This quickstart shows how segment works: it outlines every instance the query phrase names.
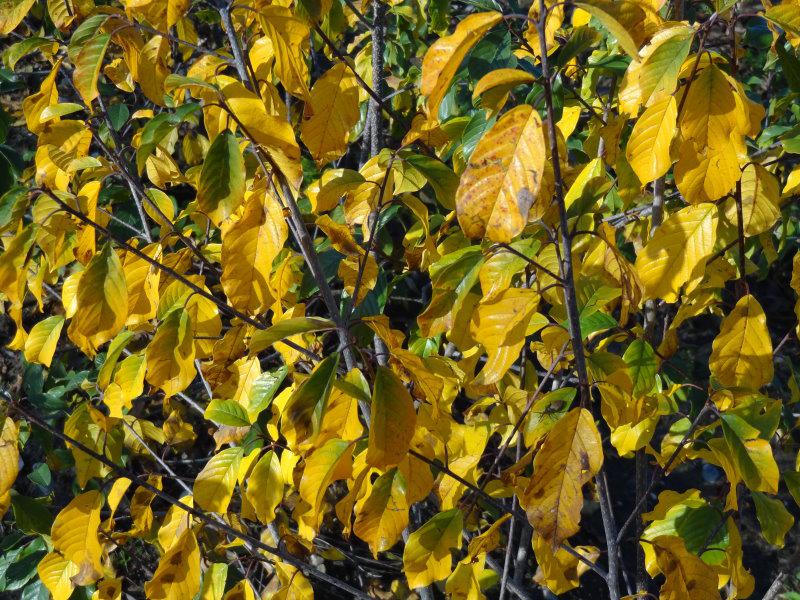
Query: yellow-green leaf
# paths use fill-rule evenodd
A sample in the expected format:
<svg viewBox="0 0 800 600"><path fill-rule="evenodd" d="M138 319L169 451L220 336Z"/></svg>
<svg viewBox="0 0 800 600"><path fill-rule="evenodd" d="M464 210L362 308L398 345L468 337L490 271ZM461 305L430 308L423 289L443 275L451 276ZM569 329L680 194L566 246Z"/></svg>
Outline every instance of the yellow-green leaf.
<svg viewBox="0 0 800 600"><path fill-rule="evenodd" d="M783 503L779 498L771 498L762 493L753 491L751 494L756 509L756 513L761 529L762 535L767 542L780 548L784 546L786 534L794 523L794 519Z"/></svg>
<svg viewBox="0 0 800 600"><path fill-rule="evenodd" d="M544 170L545 150L542 123L537 111L529 105L521 105L504 114L479 141L461 178L456 197L456 209L459 222L465 235L471 238L487 238L495 242L509 242L522 231L528 220L530 210L538 195Z"/></svg>
<svg viewBox="0 0 800 600"><path fill-rule="evenodd" d="M757 390L771 381L773 377L772 345L766 323L766 317L760 304L751 294L741 298L728 316L723 320L720 332L713 342L709 364L712 374L722 386Z"/></svg>
<svg viewBox="0 0 800 600"><path fill-rule="evenodd" d="M299 488L300 497L311 506L314 513L318 515L326 492L331 483L349 477L352 471L352 461L353 443L339 439L330 439L324 445L313 452L306 462Z"/></svg>
<svg viewBox="0 0 800 600"><path fill-rule="evenodd" d="M403 554L403 565L409 588L413 589L426 586L436 581L443 580L449 576L452 570L451 550L461 547L461 532L463 525L463 515L459 509L454 508L447 511L438 513L418 529L409 535Z"/></svg>
<svg viewBox="0 0 800 600"><path fill-rule="evenodd" d="M243 447L235 447L222 450L211 458L196 478L193 487L193 496L196 504L204 510L219 513L225 512L231 499L237 479L239 468L243 455Z"/></svg>
<svg viewBox="0 0 800 600"><path fill-rule="evenodd" d="M73 73L73 79L75 88L79 93L87 106L91 106L92 102L98 95L97 81L111 36L107 33L101 33L93 37L86 42L75 60L75 69Z"/></svg>
<svg viewBox="0 0 800 600"><path fill-rule="evenodd" d="M53 357L65 319L60 315L54 315L43 320L36 324L31 330L25 343L24 355L28 362L43 364L44 366L49 367Z"/></svg>
<svg viewBox="0 0 800 600"><path fill-rule="evenodd" d="M601 468L603 460L602 442L591 413L585 409L575 408L564 416L550 431L534 459L534 471L529 483L520 498L520 502L536 532L553 546L557 546L580 530L580 512L583 505L583 487Z"/></svg>
<svg viewBox="0 0 800 600"><path fill-rule="evenodd" d="M227 130L220 133L211 144L203 164L197 190L197 202L199 207L217 226L234 212L243 199L245 188L245 182L244 161L235 136Z"/></svg>
<svg viewBox="0 0 800 600"><path fill-rule="evenodd" d="M93 356L101 345L115 336L124 326L128 312L128 295L125 278L121 262L109 243L92 258L81 276L77 296L77 309L68 328L69 337L89 356Z"/></svg>

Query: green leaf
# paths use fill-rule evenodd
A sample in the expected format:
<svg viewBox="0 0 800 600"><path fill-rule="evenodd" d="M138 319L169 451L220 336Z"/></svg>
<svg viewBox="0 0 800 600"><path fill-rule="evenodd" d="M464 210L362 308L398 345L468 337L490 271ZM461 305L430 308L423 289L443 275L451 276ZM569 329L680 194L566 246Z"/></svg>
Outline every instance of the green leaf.
<svg viewBox="0 0 800 600"><path fill-rule="evenodd" d="M297 389L289 398L282 412L282 423L289 423L294 430L298 442L306 439L319 432L320 427L332 386L339 360L339 353L333 353L321 362L311 374Z"/></svg>
<svg viewBox="0 0 800 600"><path fill-rule="evenodd" d="M11 501L16 527L21 530L27 533L49 535L54 520L53 516L42 499L31 498L12 491L11 496Z"/></svg>
<svg viewBox="0 0 800 600"><path fill-rule="evenodd" d="M204 414L205 418L219 424L237 427L245 427L250 425L248 414L242 405L235 401L231 400L212 400L207 407Z"/></svg>
<svg viewBox="0 0 800 600"><path fill-rule="evenodd" d="M755 505L757 518L761 527L761 531L762 535L767 542L780 548L784 547L784 539L786 534L794 523L794 519L788 511L780 499L772 498L758 492L751 492L752 497Z"/></svg>
<svg viewBox="0 0 800 600"><path fill-rule="evenodd" d="M245 181L244 160L234 133L226 130L217 135L209 149L202 167L197 192L197 202L199 207L217 226L234 212L243 199L245 188Z"/></svg>
<svg viewBox="0 0 800 600"><path fill-rule="evenodd" d="M658 368L658 362L656 358L655 352L648 342L637 339L630 344L623 355L623 359L628 366L629 373L633 384L633 394L636 396L646 395L652 391L656 382L655 378Z"/></svg>
<svg viewBox="0 0 800 600"><path fill-rule="evenodd" d="M86 43L78 55L75 62L75 69L73 73L73 81L76 89L88 107L98 95L97 82L102 64L111 37L108 33L95 36Z"/></svg>

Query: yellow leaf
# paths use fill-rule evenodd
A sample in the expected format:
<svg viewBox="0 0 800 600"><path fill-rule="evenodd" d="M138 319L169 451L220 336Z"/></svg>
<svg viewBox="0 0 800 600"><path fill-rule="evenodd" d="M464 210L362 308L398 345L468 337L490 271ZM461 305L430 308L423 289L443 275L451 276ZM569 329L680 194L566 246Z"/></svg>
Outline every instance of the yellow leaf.
<svg viewBox="0 0 800 600"><path fill-rule="evenodd" d="M170 56L170 43L168 39L159 35L155 35L149 38L138 54L138 59L134 77L140 85L142 91L149 100L160 106L164 106L164 82L170 71L167 63Z"/></svg>
<svg viewBox="0 0 800 600"><path fill-rule="evenodd" d="M128 296L125 278L121 262L109 243L101 251L94 256L81 276L77 296L77 309L68 328L68 336L91 358L101 345L115 336L124 326L128 312Z"/></svg>
<svg viewBox="0 0 800 600"><path fill-rule="evenodd" d="M193 485L193 495L195 502L201 509L222 514L226 511L231 499L237 479L239 468L243 455L243 447L233 447L222 450L212 457L197 476Z"/></svg>
<svg viewBox="0 0 800 600"><path fill-rule="evenodd" d="M399 539L403 531L407 526L409 521L409 506L407 500L407 484L405 478L398 468L393 468L382 475L372 484L368 495L356 507L356 518L353 529L354 533L360 538L368 543L376 559L379 552L389 550Z"/></svg>
<svg viewBox="0 0 800 600"><path fill-rule="evenodd" d="M527 487L520 497L520 502L536 532L555 548L580 530L580 512L583 505L583 487L599 470L603 463L602 442L591 413L585 409L575 408L568 413L552 428L534 459L534 472Z"/></svg>
<svg viewBox="0 0 800 600"><path fill-rule="evenodd" d="M702 277L706 261L713 251L716 235L718 212L716 205L704 203L683 208L669 217L655 232L651 239L638 254L635 265L644 289L644 299L660 298L668 302L675 302L683 285Z"/></svg>
<svg viewBox="0 0 800 600"><path fill-rule="evenodd" d="M309 71L306 57L309 47L309 39L310 33L308 25L293 15L289 8L275 4L261 7L259 11L259 21L264 32L272 44L275 60L275 72L278 78L288 92L305 101L309 101L310 93L308 89Z"/></svg>
<svg viewBox="0 0 800 600"><path fill-rule="evenodd" d="M464 58L471 48L484 36L487 31L502 20L502 14L498 12L484 12L470 15L458 24L453 34L439 39L427 50L422 63L422 77L420 89L422 95L427 96L427 113L431 121L438 120L439 105L449 89L451 82Z"/></svg>
<svg viewBox="0 0 800 600"><path fill-rule="evenodd" d="M152 579L145 583L145 593L147 598L151 600L191 600L200 589L201 572L200 565L200 553L195 535L191 529L187 528L161 559Z"/></svg>
<svg viewBox="0 0 800 600"><path fill-rule="evenodd" d="M450 575L452 568L451 549L460 548L463 523L463 515L459 509L454 508L447 511L438 513L418 529L409 535L403 554L403 565L409 588L418 588L446 578Z"/></svg>
<svg viewBox="0 0 800 600"><path fill-rule="evenodd" d="M378 273L379 269L376 261L372 254L368 254L363 257L353 255L345 257L339 264L337 275L341 280L346 292L351 296L356 292L356 284L358 284L358 295L353 302L356 307L362 302L367 293L373 289L377 282Z"/></svg>
<svg viewBox="0 0 800 600"><path fill-rule="evenodd" d="M245 188L245 180L244 161L235 136L227 130L220 133L213 141L204 160L197 188L197 203L200 209L218 226L233 213L243 200Z"/></svg>
<svg viewBox="0 0 800 600"><path fill-rule="evenodd" d="M743 554L742 542L740 534L733 517L729 517L727 521L727 528L729 539L729 543L726 552L728 560L728 567L730 572L732 593L730 598L747 598L753 593L755 585L754 577L751 574L744 566L742 562Z"/></svg>
<svg viewBox="0 0 800 600"><path fill-rule="evenodd" d="M253 468L246 480L246 497L253 506L260 522L267 525L275 519L275 510L283 500L284 482L279 459L273 450L263 455Z"/></svg>
<svg viewBox="0 0 800 600"><path fill-rule="evenodd" d="M243 579L235 585L223 596L223 600L256 600L256 596L251 584L247 579Z"/></svg>
<svg viewBox="0 0 800 600"><path fill-rule="evenodd" d="M719 600L720 596L717 587L718 579L712 568L696 556L688 552L681 538L674 536L661 536L656 538L651 542L655 551L658 565L666 579L660 590L660 600Z"/></svg>
<svg viewBox="0 0 800 600"><path fill-rule="evenodd" d="M78 573L71 578L73 583L80 585L87 585L96 581L102 576L102 548L98 539L98 532L101 520L100 513L103 503L103 498L100 492L93 490L76 496L56 517L52 525L51 534L54 549L78 567Z"/></svg>
<svg viewBox="0 0 800 600"><path fill-rule="evenodd" d="M386 468L398 464L406 455L413 437L417 418L412 397L401 380L390 368L378 367L372 396L369 441L366 460L368 464L377 468Z"/></svg>
<svg viewBox="0 0 800 600"><path fill-rule="evenodd" d="M0 34L6 35L13 31L24 18L33 5L36 0L3 0L0 3Z"/></svg>
<svg viewBox="0 0 800 600"><path fill-rule="evenodd" d="M539 303L539 294L533 290L518 288L509 288L488 299L483 299L473 313L470 325L470 330L475 340L483 345L487 353L487 362L475 381L475 385L490 385L500 380L518 357L527 335L531 333L529 328Z"/></svg>
<svg viewBox="0 0 800 600"><path fill-rule="evenodd" d="M714 142L704 148L695 144L690 140L686 140L681 144L677 163L674 172L675 181L680 192L688 203L695 204L715 201L731 191L740 177L739 159L741 136L735 133L729 139Z"/></svg>
<svg viewBox="0 0 800 600"><path fill-rule="evenodd" d="M192 338L192 320L188 311L178 308L168 313L158 328L146 351L146 362L147 368L146 377L148 382L164 391L167 398L183 390L193 381L196 372L194 363L195 355L194 342Z"/></svg>
<svg viewBox="0 0 800 600"><path fill-rule="evenodd" d="M126 320L126 326L132 327L146 322L155 317L158 300L158 293L161 271L151 263L127 251L123 261L123 268L128 289L128 316ZM144 247L140 250L152 259L157 260L161 257L162 250L161 245L156 243Z"/></svg>
<svg viewBox="0 0 800 600"><path fill-rule="evenodd" d="M298 490L301 498L311 507L313 512L321 518L320 513L325 494L331 483L349 477L352 471L352 460L353 444L344 440L332 439L313 452L306 462Z"/></svg>
<svg viewBox="0 0 800 600"><path fill-rule="evenodd" d="M5 417L2 428L0 431L0 497L3 497L11 488L15 481L19 471L18 429L14 421L9 417Z"/></svg>
<svg viewBox="0 0 800 600"><path fill-rule="evenodd" d="M481 586L484 573L486 570L484 566L485 556L481 556L476 559L467 557L459 562L453 572L448 578L445 584L445 589L448 599L453 600L485 600L486 597L481 590Z"/></svg>
<svg viewBox="0 0 800 600"><path fill-rule="evenodd" d="M579 587L579 579L590 567L564 548L559 547L554 551L543 537L536 535L533 541L533 548L537 560L538 568L533 580L537 583L546 587L555 595L560 595ZM577 546L573 550L583 556L589 561L595 563L600 554L599 550L592 546Z"/></svg>
<svg viewBox="0 0 800 600"><path fill-rule="evenodd" d="M480 106L488 110L486 119L490 118L504 106L511 90L520 85L535 82L535 76L523 70L507 68L502 68L491 71L482 77L476 85L472 97L474 103L480 97Z"/></svg>
<svg viewBox="0 0 800 600"><path fill-rule="evenodd" d="M122 577L111 579L105 579L98 583L96 591L92 594L92 600L121 600L122 596Z"/></svg>
<svg viewBox="0 0 800 600"><path fill-rule="evenodd" d="M667 173L672 163L670 155L670 146L677 130L677 106L674 96L668 96L646 109L636 122L631 133L626 149L626 155L631 167L642 184L647 184Z"/></svg>
<svg viewBox="0 0 800 600"><path fill-rule="evenodd" d="M252 193L246 201L242 217L224 232L222 247L222 263L223 269L221 279L222 287L231 304L237 309L250 314L264 313L273 301L268 284L274 259L281 250L288 234L281 206L271 194Z"/></svg>
<svg viewBox="0 0 800 600"><path fill-rule="evenodd" d="M538 112L529 105L521 105L504 114L479 141L462 176L456 195L456 209L459 222L465 235L471 238L481 238L486 237L495 242L509 242L522 231L528 220L529 212L538 195L544 169L545 157L545 147L542 124Z"/></svg>
<svg viewBox="0 0 800 600"><path fill-rule="evenodd" d="M742 170L741 184L742 218L745 236L755 236L770 229L781 216L780 207L780 186L776 177L760 165L750 163ZM725 205L725 214L728 221L734 224L738 223L737 209L735 200L728 200Z"/></svg>
<svg viewBox="0 0 800 600"><path fill-rule="evenodd" d="M720 332L713 342L709 364L712 375L725 387L738 387L756 390L769 383L773 377L772 345L768 331L764 311L754 296L748 295L741 298L728 316L723 320Z"/></svg>
<svg viewBox="0 0 800 600"><path fill-rule="evenodd" d="M98 453L113 461L118 460L122 449L123 439L122 432L115 422L89 404L84 402L75 408L64 424L64 433L79 442ZM110 472L110 468L106 465L68 442L67 447L71 449L75 462L75 468L79 487L85 487L90 478L97 477L103 477Z"/></svg>
<svg viewBox="0 0 800 600"><path fill-rule="evenodd" d="M24 354L27 362L43 364L44 366L49 367L53 357L65 319L60 315L54 315L43 320L36 324L30 331L25 344Z"/></svg>
<svg viewBox="0 0 800 600"><path fill-rule="evenodd" d="M643 4L627 0L616 1L606 0L594 0L590 2L576 2L575 5L593 16L614 36L622 49L636 61L639 57L639 48L641 39L646 34L643 27L634 27L645 20L646 15L643 9Z"/></svg>
<svg viewBox="0 0 800 600"><path fill-rule="evenodd" d="M741 123L740 107L737 107L737 90L734 82L719 68L713 62L701 70L688 88L688 92L684 91L687 95L683 103L684 108L679 120L680 129L685 142L691 141L699 150L708 147L721 148L729 144L731 134L739 130Z"/></svg>
<svg viewBox="0 0 800 600"><path fill-rule="evenodd" d="M37 567L37 574L52 596L53 600L68 600L75 587L71 579L78 574L79 568L76 564L68 560L61 554L57 552L50 552L42 558Z"/></svg>
<svg viewBox="0 0 800 600"><path fill-rule="evenodd" d="M98 96L97 81L105 54L111 37L109 33L100 33L87 40L75 60L75 68L73 74L74 85L86 105L91 106L93 100Z"/></svg>
<svg viewBox="0 0 800 600"><path fill-rule="evenodd" d="M340 158L347 150L350 134L360 118L359 103L359 88L358 83L349 66L343 62L339 62L317 80L310 92L310 103L306 105L304 118L300 128L301 137L316 162L320 166Z"/></svg>

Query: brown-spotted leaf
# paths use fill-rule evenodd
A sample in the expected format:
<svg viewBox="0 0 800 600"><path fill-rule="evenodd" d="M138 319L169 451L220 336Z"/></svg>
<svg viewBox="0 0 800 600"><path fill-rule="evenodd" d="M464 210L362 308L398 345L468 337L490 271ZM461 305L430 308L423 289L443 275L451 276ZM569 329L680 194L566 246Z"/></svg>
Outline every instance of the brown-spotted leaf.
<svg viewBox="0 0 800 600"><path fill-rule="evenodd" d="M458 219L464 234L471 238L487 238L495 242L507 243L522 231L527 222L530 209L538 194L543 174L546 152L542 124L538 112L528 105L521 105L504 114L479 141L462 176L456 196L456 208Z"/></svg>
<svg viewBox="0 0 800 600"><path fill-rule="evenodd" d="M555 548L580 530L580 512L583 505L582 487L601 469L603 459L601 439L590 411L577 407L565 415L551 430L534 460L534 473L520 498L520 502L536 532Z"/></svg>

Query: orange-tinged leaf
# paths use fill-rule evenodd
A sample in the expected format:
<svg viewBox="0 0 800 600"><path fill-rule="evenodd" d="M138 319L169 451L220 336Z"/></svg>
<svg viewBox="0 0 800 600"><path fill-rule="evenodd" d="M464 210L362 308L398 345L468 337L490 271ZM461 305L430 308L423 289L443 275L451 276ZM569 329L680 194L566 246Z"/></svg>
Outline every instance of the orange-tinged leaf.
<svg viewBox="0 0 800 600"><path fill-rule="evenodd" d="M367 463L376 468L387 468L398 464L406 455L413 437L417 418L412 397L399 377L387 367L378 367L374 385L371 407L371 417L367 458Z"/></svg>
<svg viewBox="0 0 800 600"><path fill-rule="evenodd" d="M485 34L492 27L501 21L503 15L498 12L485 12L469 15L458 24L453 34L439 39L428 49L423 60L420 92L427 97L427 110L430 120L436 120L440 103L448 91L453 78L461 63L468 52Z"/></svg>
<svg viewBox="0 0 800 600"><path fill-rule="evenodd" d="M655 552L658 565L666 579L660 590L660 600L719 600L720 596L717 586L718 578L713 569L698 557L688 552L681 538L674 536L660 536L651 541Z"/></svg>
<svg viewBox="0 0 800 600"><path fill-rule="evenodd" d="M602 466L603 459L602 442L591 413L585 409L575 408L565 415L551 430L534 459L534 472L527 487L520 497L520 504L526 511L535 531L554 548L580 530L580 512L583 505L583 486L595 476Z"/></svg>
<svg viewBox="0 0 800 600"><path fill-rule="evenodd" d="M191 528L187 528L161 559L152 579L145 583L145 592L148 599L155 600L191 600L200 589L201 578L200 559L200 552L195 535Z"/></svg>
<svg viewBox="0 0 800 600"><path fill-rule="evenodd" d="M528 220L529 211L537 198L544 170L545 150L542 123L537 111L528 105L521 105L504 114L479 141L462 176L456 195L456 211L464 234L471 238L487 238L495 242L509 242L522 231Z"/></svg>
<svg viewBox="0 0 800 600"><path fill-rule="evenodd" d="M346 152L348 140L353 129L360 119L359 102L359 88L358 83L349 66L343 62L338 62L317 80L310 92L310 102L305 109L306 113L300 128L301 138L310 151L312 156L319 166L340 158Z"/></svg>

